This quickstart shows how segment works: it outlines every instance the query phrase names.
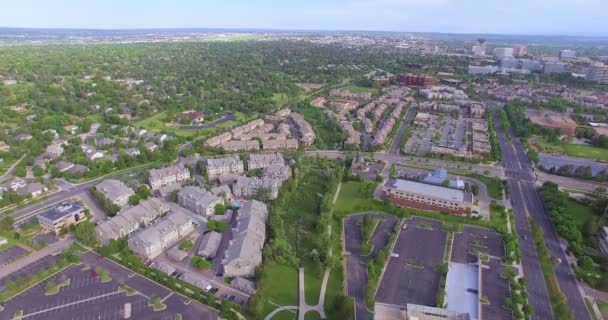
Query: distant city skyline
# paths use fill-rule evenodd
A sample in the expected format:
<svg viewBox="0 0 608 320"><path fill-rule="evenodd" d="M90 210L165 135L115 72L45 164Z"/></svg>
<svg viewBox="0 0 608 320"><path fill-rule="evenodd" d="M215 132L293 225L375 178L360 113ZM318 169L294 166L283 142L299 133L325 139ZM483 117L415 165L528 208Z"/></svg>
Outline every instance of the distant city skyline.
<svg viewBox="0 0 608 320"><path fill-rule="evenodd" d="M108 0L102 1L59 0L55 1L30 0L3 3L0 18L0 27L110 29L188 28L267 29L294 30L352 30L418 32L571 35L608 35L608 2L603 0L577 0L575 5L569 0L499 0L493 1L469 0L312 0L295 2L263 0L255 1L235 0L231 1L185 0L161 1L157 0L143 1L139 0L129 1Z"/></svg>

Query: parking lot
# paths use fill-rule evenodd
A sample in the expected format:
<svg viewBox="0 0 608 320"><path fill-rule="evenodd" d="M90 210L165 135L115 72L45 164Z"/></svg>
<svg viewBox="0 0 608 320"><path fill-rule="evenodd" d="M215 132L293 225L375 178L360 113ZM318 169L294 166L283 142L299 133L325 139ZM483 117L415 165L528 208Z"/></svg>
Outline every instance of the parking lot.
<svg viewBox="0 0 608 320"><path fill-rule="evenodd" d="M52 233L41 233L37 235L32 239L32 240L39 243L42 241L44 241L48 246L48 244L52 244L58 241L57 237Z"/></svg>
<svg viewBox="0 0 608 320"><path fill-rule="evenodd" d="M457 118L446 114L431 114L430 117L428 127L421 127L413 126L411 135L404 148L405 153L414 155L423 156L430 153L432 145L448 146L457 149L468 149L468 143L466 138L467 134L467 123L461 114Z"/></svg>
<svg viewBox="0 0 608 320"><path fill-rule="evenodd" d="M54 264L59 262L61 258L58 254L53 256L46 256L22 268L18 271L12 273L5 277L0 280L0 284L3 285L6 281L13 280L19 277L24 277L28 275L32 275L37 273L43 270L47 269L50 264Z"/></svg>
<svg viewBox="0 0 608 320"><path fill-rule="evenodd" d="M379 174L384 170L385 164L381 162L368 162L366 170L352 170L352 175L355 176L361 177L363 179L371 180L375 180L378 174Z"/></svg>
<svg viewBox="0 0 608 320"><path fill-rule="evenodd" d="M505 253L503 237L495 231L491 229L483 228L467 225L462 225L462 231L454 234L454 238L451 259L449 261L459 263L473 263L477 261L477 256L471 252L477 251L500 259L503 258Z"/></svg>
<svg viewBox="0 0 608 320"><path fill-rule="evenodd" d="M94 253L89 252L83 255L83 264L69 267L51 277L54 283L59 284L69 279L69 285L63 286L57 294L45 295L47 280L43 281L4 303L4 309L0 314L0 319L12 319L16 312L22 312L24 317L35 319L61 320L66 319L175 319L178 313L184 319L217 319L217 312L195 301L184 304L189 300L149 280L137 275L130 277L131 273L127 270L105 259L99 260ZM149 299L153 296L159 298L168 307L163 310L155 311L149 304ZM100 276L94 271L97 266L109 271L112 280L102 284ZM136 291L129 294L120 288L122 283Z"/></svg>
<svg viewBox="0 0 608 320"><path fill-rule="evenodd" d="M15 245L0 251L0 267L8 264L12 262L29 253L29 251L17 245Z"/></svg>
<svg viewBox="0 0 608 320"><path fill-rule="evenodd" d="M378 224L372 236L373 248L370 254L362 256L359 250L362 244L362 237L360 223L365 214L352 215L344 220L345 252L345 262L347 270L346 274L347 278L347 294L355 299L358 320L371 318L371 314L366 309L365 294L365 290L368 279L367 270L367 262L375 257L378 251L388 243L389 236L393 230L394 225L399 221L397 217L391 215L379 213L369 213L369 215L382 218Z"/></svg>
<svg viewBox="0 0 608 320"><path fill-rule="evenodd" d="M510 291L508 279L501 277L504 269L500 259L490 259L489 263L484 261L483 268L480 269L481 273L481 295L486 296L489 302L488 304L482 303L480 318L485 319L513 319L512 311L504 306L505 299L510 297Z"/></svg>
<svg viewBox="0 0 608 320"><path fill-rule="evenodd" d="M376 295L376 300L383 303L398 305L417 304L431 306L435 305L435 296L439 287L441 274L436 268L438 264L442 263L447 239L447 233L443 228L441 221L434 220L418 217L413 217L405 221L396 241L392 255L388 263Z"/></svg>

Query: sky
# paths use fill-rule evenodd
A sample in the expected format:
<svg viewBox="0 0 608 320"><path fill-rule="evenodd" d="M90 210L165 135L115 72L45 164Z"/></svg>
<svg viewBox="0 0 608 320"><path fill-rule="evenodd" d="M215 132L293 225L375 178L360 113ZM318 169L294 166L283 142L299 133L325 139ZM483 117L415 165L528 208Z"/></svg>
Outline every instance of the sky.
<svg viewBox="0 0 608 320"><path fill-rule="evenodd" d="M126 0L0 0L0 27L70 28L112 29L169 28L246 28L269 29L324 30L354 30L420 32L524 34L567 34L608 35L608 0L302 0L298 1L288 0Z"/></svg>

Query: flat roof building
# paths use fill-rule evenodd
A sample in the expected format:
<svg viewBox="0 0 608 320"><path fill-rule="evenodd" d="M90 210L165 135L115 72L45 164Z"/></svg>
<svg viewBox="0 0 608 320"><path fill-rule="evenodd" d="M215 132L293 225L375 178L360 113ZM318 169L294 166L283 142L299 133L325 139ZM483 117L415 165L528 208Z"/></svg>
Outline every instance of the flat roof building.
<svg viewBox="0 0 608 320"><path fill-rule="evenodd" d="M472 194L461 190L407 180L395 179L389 179L383 187L383 191L384 197L397 205L431 211L438 211L461 215L467 215L471 213L473 202L473 198Z"/></svg>
<svg viewBox="0 0 608 320"><path fill-rule="evenodd" d="M63 228L67 231L67 227L72 224L77 224L87 219L86 215L84 213L84 208L78 204L73 202L67 202L45 211L38 216L39 223L43 229L54 232L58 236Z"/></svg>

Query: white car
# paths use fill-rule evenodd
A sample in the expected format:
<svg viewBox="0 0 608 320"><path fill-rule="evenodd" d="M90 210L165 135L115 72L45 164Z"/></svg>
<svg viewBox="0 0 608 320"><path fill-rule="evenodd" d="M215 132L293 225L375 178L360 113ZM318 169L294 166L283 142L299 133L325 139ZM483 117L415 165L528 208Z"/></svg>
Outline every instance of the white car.
<svg viewBox="0 0 608 320"><path fill-rule="evenodd" d="M211 284L208 284L204 289L205 292L209 292L213 287L212 288Z"/></svg>

